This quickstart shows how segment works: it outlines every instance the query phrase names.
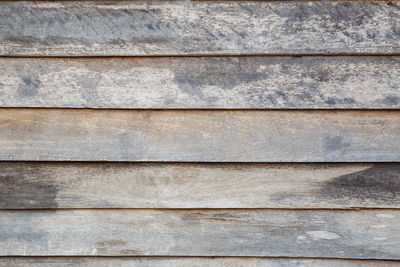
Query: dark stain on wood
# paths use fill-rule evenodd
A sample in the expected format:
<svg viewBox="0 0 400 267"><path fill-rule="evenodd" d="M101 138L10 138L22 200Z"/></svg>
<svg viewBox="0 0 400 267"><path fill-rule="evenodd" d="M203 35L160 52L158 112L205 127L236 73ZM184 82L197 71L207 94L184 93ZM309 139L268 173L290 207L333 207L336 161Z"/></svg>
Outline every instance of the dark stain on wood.
<svg viewBox="0 0 400 267"><path fill-rule="evenodd" d="M22 82L19 85L17 91L19 96L23 98L36 96L38 92L38 88L40 87L41 83L38 77L32 77L26 76L28 77L21 77Z"/></svg>
<svg viewBox="0 0 400 267"><path fill-rule="evenodd" d="M320 190L319 194L323 195L325 198L338 200L340 202L345 202L350 199L366 200L371 199L378 203L400 203L399 199L395 197L400 191L400 166L397 164L387 164L383 165L377 165L369 169L337 177L328 183Z"/></svg>
<svg viewBox="0 0 400 267"><path fill-rule="evenodd" d="M342 151L344 152L345 151L347 147L351 146L351 143L345 141L344 137L335 135L337 136L326 136L325 138L325 142L324 146L326 153L333 153Z"/></svg>
<svg viewBox="0 0 400 267"><path fill-rule="evenodd" d="M54 180L47 177L48 173L40 171L40 166L21 167L10 165L12 166L3 166L3 168L0 172L0 208L11 209L18 209L22 207L29 208L36 208L40 207L57 208L58 204L56 199L59 189L53 182Z"/></svg>
<svg viewBox="0 0 400 267"><path fill-rule="evenodd" d="M209 86L215 86L224 90L231 90L238 85L260 81L268 78L269 73L257 70L259 60L249 57L251 58L218 58L214 59L202 58L197 64L193 64L190 71L180 65L174 65L172 69L174 76L173 82L183 91L191 95L199 95L204 97L200 89ZM264 63L271 64L278 62L273 59Z"/></svg>
<svg viewBox="0 0 400 267"><path fill-rule="evenodd" d="M388 95L390 96L386 96L383 100L383 102L387 105L391 106L395 106L399 104L400 102L400 97L393 95Z"/></svg>

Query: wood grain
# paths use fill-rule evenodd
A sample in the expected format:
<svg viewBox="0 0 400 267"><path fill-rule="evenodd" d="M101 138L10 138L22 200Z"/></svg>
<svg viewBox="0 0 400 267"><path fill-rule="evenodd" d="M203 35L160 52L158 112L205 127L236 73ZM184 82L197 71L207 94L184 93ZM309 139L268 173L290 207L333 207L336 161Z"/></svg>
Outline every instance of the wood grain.
<svg viewBox="0 0 400 267"><path fill-rule="evenodd" d="M0 107L43 107L92 108L163 109L180 108L257 109L395 109L400 108L400 59L396 57L192 57L162 58L78 58L0 58Z"/></svg>
<svg viewBox="0 0 400 267"><path fill-rule="evenodd" d="M400 3L391 1L336 1L332 2L286 1L151 1L111 1L107 2L85 1L26 1L0 1L0 54L11 56L51 56L170 55L270 54L352 54L356 53L369 54L391 54L400 52Z"/></svg>
<svg viewBox="0 0 400 267"><path fill-rule="evenodd" d="M400 113L396 111L270 111L229 111L137 110L86 110L64 109L0 109L0 160L17 161L160 161L175 162L179 161L192 162L396 162L400 160Z"/></svg>
<svg viewBox="0 0 400 267"><path fill-rule="evenodd" d="M400 210L330 211L326 210L197 210L37 210L35 211L0 211L0 255L26 255L47 256L69 255L138 256L150 255L173 256L272 256L381 259L400 259Z"/></svg>
<svg viewBox="0 0 400 267"><path fill-rule="evenodd" d="M400 262L396 261L372 260L356 260L334 259L275 258L235 257L142 257L0 257L0 266L5 267L16 267L33 266L50 267L54 266L61 267L81 266L92 267L98 267L115 266L122 267L129 266L152 267L185 267L189 266L198 267L221 266L221 267L234 266L265 267L308 267L313 266L336 267L391 267L400 266Z"/></svg>
<svg viewBox="0 0 400 267"><path fill-rule="evenodd" d="M42 209L65 208L342 208L400 208L400 164L223 164L205 164L165 163L153 164L141 163L137 164L125 163L13 163L1 162L0 167L0 209Z"/></svg>

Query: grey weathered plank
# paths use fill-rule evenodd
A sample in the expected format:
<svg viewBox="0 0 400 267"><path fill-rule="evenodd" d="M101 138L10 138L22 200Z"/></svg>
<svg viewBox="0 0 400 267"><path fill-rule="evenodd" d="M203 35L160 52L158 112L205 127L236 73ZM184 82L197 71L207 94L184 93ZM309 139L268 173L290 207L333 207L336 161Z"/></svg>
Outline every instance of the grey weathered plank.
<svg viewBox="0 0 400 267"><path fill-rule="evenodd" d="M0 255L43 255L83 255L117 255L138 256L150 255L173 256L279 256L302 257L345 258L400 259L400 210L337 211L329 210L125 210L103 210L70 210L0 211Z"/></svg>
<svg viewBox="0 0 400 267"><path fill-rule="evenodd" d="M184 267L191 266L198 267L221 266L231 266L266 267L308 267L313 266L336 267L389 267L400 266L400 261L370 260L331 259L315 259L293 258L237 257L145 257L0 257L0 266L9 267L14 267L35 266L48 267L55 266L59 267L72 266L102 267L109 266L111 267L116 266L123 267L127 266L154 267Z"/></svg>
<svg viewBox="0 0 400 267"><path fill-rule="evenodd" d="M207 162L377 162L400 161L400 111L289 111L285 110L273 111L232 111L150 110L87 110L65 109L6 109L0 109L0 160L65 161L174 161Z"/></svg>
<svg viewBox="0 0 400 267"><path fill-rule="evenodd" d="M266 1L262 2L236 1L146 1L122 2L68 1L12 2L0 1L0 55L69 56L149 55L252 54L287 54L356 53L371 54L376 53L387 54L400 52L400 3L391 1L312 2L304 1Z"/></svg>
<svg viewBox="0 0 400 267"><path fill-rule="evenodd" d="M395 57L209 57L181 57L177 58L93 58L89 59L79 58L0 58L0 107L42 107L137 108L185 108L276 109L280 108L297 109L351 108L356 109L389 109L400 108L400 58Z"/></svg>
<svg viewBox="0 0 400 267"><path fill-rule="evenodd" d="M153 164L141 163L137 164L125 163L13 163L1 162L0 167L0 209L87 208L400 208L400 164L224 164L211 164L167 163Z"/></svg>

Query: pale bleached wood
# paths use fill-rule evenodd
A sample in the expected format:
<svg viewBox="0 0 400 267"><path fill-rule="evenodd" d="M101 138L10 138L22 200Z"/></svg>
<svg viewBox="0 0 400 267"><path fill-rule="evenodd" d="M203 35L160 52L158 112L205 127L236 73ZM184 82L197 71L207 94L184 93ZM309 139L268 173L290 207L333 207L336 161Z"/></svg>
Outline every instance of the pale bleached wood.
<svg viewBox="0 0 400 267"><path fill-rule="evenodd" d="M216 257L212 258L208 257L0 257L0 266L5 267L20 267L31 266L50 267L54 266L61 267L73 267L77 266L92 267L112 267L116 266L121 267L137 267L185 267L189 266L198 267L208 267L212 266L231 267L237 267L241 266L252 267L309 267L313 266L336 267L391 267L400 266L400 262L396 261L374 260L355 260L333 259L314 259L282 258L230 257Z"/></svg>
<svg viewBox="0 0 400 267"><path fill-rule="evenodd" d="M182 57L178 58L66 58L0 58L0 107L26 107L121 108L154 108L161 109L170 108L277 109L281 108L292 109L336 109L340 108L361 109L391 109L400 108L400 62L399 57L210 57Z"/></svg>
<svg viewBox="0 0 400 267"><path fill-rule="evenodd" d="M0 55L71 56L147 55L252 54L309 54L334 53L391 54L400 52L400 6L398 2L388 1L334 1L330 2L308 1L133 1L113 1L107 2L85 1L33 1L29 2L17 1L0 1Z"/></svg>
<svg viewBox="0 0 400 267"><path fill-rule="evenodd" d="M177 256L280 256L303 257L382 259L400 259L400 210L372 210L354 211L312 210L47 210L37 210L35 211L0 211L0 255L33 255L38 256L55 255L109 255L142 256L146 255Z"/></svg>
<svg viewBox="0 0 400 267"><path fill-rule="evenodd" d="M224 164L203 164L165 163L153 164L141 163L137 164L125 163L4 163L0 164L0 209L89 208L400 208L400 164Z"/></svg>
<svg viewBox="0 0 400 267"><path fill-rule="evenodd" d="M63 109L0 109L0 160L65 161L152 161L225 162L387 162L400 161L400 113L396 111L276 111L197 111L161 110L157 111L131 110L85 110Z"/></svg>

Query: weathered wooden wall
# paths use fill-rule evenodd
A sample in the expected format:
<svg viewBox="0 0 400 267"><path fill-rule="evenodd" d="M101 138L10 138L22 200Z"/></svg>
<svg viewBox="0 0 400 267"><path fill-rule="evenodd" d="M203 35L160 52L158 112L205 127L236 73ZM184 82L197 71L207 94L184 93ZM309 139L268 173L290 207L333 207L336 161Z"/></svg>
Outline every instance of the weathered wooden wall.
<svg viewBox="0 0 400 267"><path fill-rule="evenodd" d="M0 266L357 266L400 266L400 2L391 1L77 1L0 1Z"/></svg>
<svg viewBox="0 0 400 267"><path fill-rule="evenodd" d="M183 1L93 1L23 2L0 2L0 12L2 28L0 35L0 52L5 55L18 56L94 56L180 55L273 54L352 54L356 53L371 54L391 54L400 52L399 43L400 12L399 3L383 1L337 1L331 2L303 1Z"/></svg>
<svg viewBox="0 0 400 267"><path fill-rule="evenodd" d="M5 162L0 164L0 208L6 209L99 208L229 208L337 208L345 209L360 208L400 208L400 165L391 163L365 164L326 164L214 163L70 163L61 162L51 163Z"/></svg>
<svg viewBox="0 0 400 267"><path fill-rule="evenodd" d="M299 267L321 266L328 267L374 267L378 266L383 267L392 267L399 266L396 261L370 260L354 260L332 259L299 259L287 258L245 257L0 257L0 266L7 267L11 266L16 267L30 266L59 267L90 266L89 267L107 266L111 267L115 266L144 267L184 267L191 266L198 267L221 266L240 266L263 267L263 266L276 267L288 266Z"/></svg>
<svg viewBox="0 0 400 267"><path fill-rule="evenodd" d="M0 79L5 90L0 94L0 107L41 107L92 108L163 109L167 108L182 109L207 108L230 109L387 109L400 108L400 93L398 89L400 82L400 61L398 57L369 56L326 57L317 56L293 57L276 57L245 56L241 57L207 57L81 58L0 58Z"/></svg>
<svg viewBox="0 0 400 267"><path fill-rule="evenodd" d="M145 255L166 256L281 256L304 257L400 259L397 243L400 238L400 225L398 221L400 214L399 210L368 211L260 210L136 210L97 209L96 210L20 211L0 211L0 226L2 230L0 246L1 255L95 255L118 256L126 255L137 256Z"/></svg>

